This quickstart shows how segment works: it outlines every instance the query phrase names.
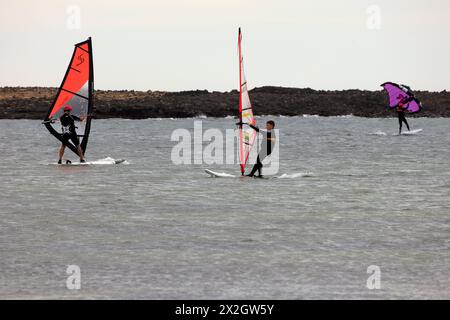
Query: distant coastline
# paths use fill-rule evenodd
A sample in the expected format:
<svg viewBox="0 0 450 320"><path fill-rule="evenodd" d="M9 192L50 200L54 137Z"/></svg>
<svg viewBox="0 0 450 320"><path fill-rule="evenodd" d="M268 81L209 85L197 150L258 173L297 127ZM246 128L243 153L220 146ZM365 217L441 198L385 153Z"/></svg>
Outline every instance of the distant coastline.
<svg viewBox="0 0 450 320"><path fill-rule="evenodd" d="M139 119L152 118L186 118L203 116L210 117L217 117L236 116L238 103L238 92L234 90L229 92L211 92L204 90L173 92L121 90L122 91L98 90L95 93L95 110L94 117L98 119L117 118ZM333 116L341 116L352 115L362 117L390 117L395 116L395 112L386 110L387 96L383 91L371 91L353 90L331 91L267 86L253 89L249 92L255 115L269 115L299 116L306 115ZM58 88L34 87L2 87L0 91L0 119L42 119L46 113L56 94ZM428 117L450 117L450 92L445 91L439 92L415 91L416 97L420 99L424 107L422 112L413 116Z"/></svg>

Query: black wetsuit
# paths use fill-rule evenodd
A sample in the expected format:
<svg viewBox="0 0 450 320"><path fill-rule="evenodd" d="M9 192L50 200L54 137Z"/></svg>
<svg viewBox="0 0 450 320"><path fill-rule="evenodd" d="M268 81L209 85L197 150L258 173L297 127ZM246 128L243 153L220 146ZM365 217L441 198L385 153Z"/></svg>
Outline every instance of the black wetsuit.
<svg viewBox="0 0 450 320"><path fill-rule="evenodd" d="M248 125L256 131L263 134L264 138L260 152L259 152L257 157L256 162L249 176L254 176L254 175L258 170L258 175L262 177L261 170L263 166L261 161L272 153L272 137L274 137L275 136L272 131L260 130L259 128L250 124Z"/></svg>
<svg viewBox="0 0 450 320"><path fill-rule="evenodd" d="M82 120L78 117L73 115L63 115L60 117L60 121L62 126L62 140L64 144L66 144L71 140L76 147L80 144L76 130L75 121L80 121Z"/></svg>
<svg viewBox="0 0 450 320"><path fill-rule="evenodd" d="M401 133L402 129L402 123L404 122L406 125L408 129L409 132L410 128L405 116L405 112L402 104L399 104L397 107L397 111L399 123L399 133Z"/></svg>

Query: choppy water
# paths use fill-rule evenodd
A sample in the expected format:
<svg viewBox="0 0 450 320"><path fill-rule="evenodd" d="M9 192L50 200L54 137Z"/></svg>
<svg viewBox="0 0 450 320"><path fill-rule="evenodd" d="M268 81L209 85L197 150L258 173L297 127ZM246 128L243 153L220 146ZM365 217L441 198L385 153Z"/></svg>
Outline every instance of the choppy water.
<svg viewBox="0 0 450 320"><path fill-rule="evenodd" d="M174 166L170 160L172 145L170 135L175 128L193 128L193 119L173 120L95 120L87 155L89 160L111 157L128 159L129 164L74 167L60 167L48 164L55 161L58 143L37 120L0 120L0 298L73 298L230 299L259 298L263 299L450 298L450 150L449 119L410 119L412 127L425 129L417 136L393 136L397 129L397 121L392 119L332 118L274 118L280 132L280 175L289 174L289 179L212 179L203 172L205 168L237 174L237 166L204 165ZM66 289L66 265L78 265L81 269L81 290ZM381 270L381 290L369 290L366 286L368 265L378 265ZM230 128L234 121L230 119L203 119L203 128ZM312 173L307 178L300 173Z"/></svg>

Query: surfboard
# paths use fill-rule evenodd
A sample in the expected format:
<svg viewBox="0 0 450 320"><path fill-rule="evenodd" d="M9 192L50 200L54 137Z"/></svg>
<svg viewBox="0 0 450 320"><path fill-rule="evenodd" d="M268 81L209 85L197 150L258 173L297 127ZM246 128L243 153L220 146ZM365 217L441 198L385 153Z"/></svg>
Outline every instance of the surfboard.
<svg viewBox="0 0 450 320"><path fill-rule="evenodd" d="M406 136L411 135L415 135L423 131L423 129L417 129L413 130L407 131L402 131L402 133L400 134L396 133L392 134L395 136L406 135Z"/></svg>
<svg viewBox="0 0 450 320"><path fill-rule="evenodd" d="M62 164L55 163L50 164L52 165L63 166L77 166L98 165L114 165L121 164L126 162L126 159L115 159L107 157L107 158L91 161L87 161L82 163L78 161L76 162L72 162L69 160L64 160L63 159Z"/></svg>
<svg viewBox="0 0 450 320"><path fill-rule="evenodd" d="M416 129L414 130L408 131L404 131L400 134L403 135L414 135L423 131L423 129Z"/></svg>
<svg viewBox="0 0 450 320"><path fill-rule="evenodd" d="M252 179L291 179L304 178L313 177L314 175L313 173L309 172L294 173L290 174L285 173L278 176L268 176L256 177L258 176L251 177L239 175L239 176L226 173L222 172L222 173L217 172L207 169L203 170L211 177L216 178L231 178Z"/></svg>
<svg viewBox="0 0 450 320"><path fill-rule="evenodd" d="M239 175L239 176L226 173L222 172L222 173L217 172L207 169L203 170L212 177L215 178L231 178L250 179L265 179L278 178L274 176L264 176L260 177L256 176L252 177Z"/></svg>
<svg viewBox="0 0 450 320"><path fill-rule="evenodd" d="M223 172L221 173L217 172L207 169L203 170L212 177L225 178L233 178L237 177L237 176L229 174Z"/></svg>

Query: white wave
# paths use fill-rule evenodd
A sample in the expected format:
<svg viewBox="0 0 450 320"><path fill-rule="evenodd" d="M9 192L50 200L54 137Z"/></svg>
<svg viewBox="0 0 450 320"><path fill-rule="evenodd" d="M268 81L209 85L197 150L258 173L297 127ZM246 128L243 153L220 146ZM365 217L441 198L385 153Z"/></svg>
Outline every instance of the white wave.
<svg viewBox="0 0 450 320"><path fill-rule="evenodd" d="M381 136L385 136L388 135L384 132L380 130L379 130L375 132L370 134L371 135Z"/></svg>
<svg viewBox="0 0 450 320"><path fill-rule="evenodd" d="M335 116L333 117L340 118L353 118L354 116L353 114L350 114L346 115L341 115Z"/></svg>
<svg viewBox="0 0 450 320"><path fill-rule="evenodd" d="M305 118L318 118L321 116L317 115L303 114L302 117Z"/></svg>
<svg viewBox="0 0 450 320"><path fill-rule="evenodd" d="M292 179L304 177L312 177L313 175L313 173L309 172L303 172L299 173L295 173L289 174L285 173L278 177L280 179Z"/></svg>

